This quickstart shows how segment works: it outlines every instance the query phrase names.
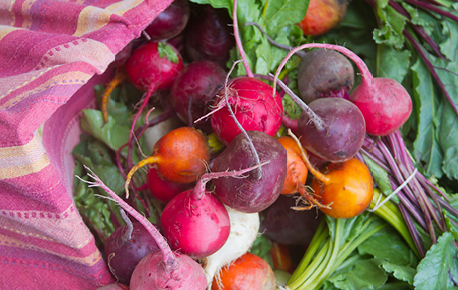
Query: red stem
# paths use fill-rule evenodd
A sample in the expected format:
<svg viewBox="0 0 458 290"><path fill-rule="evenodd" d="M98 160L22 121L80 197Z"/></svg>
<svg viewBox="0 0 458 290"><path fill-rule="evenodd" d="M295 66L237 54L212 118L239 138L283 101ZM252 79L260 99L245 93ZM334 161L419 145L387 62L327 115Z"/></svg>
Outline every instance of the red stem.
<svg viewBox="0 0 458 290"><path fill-rule="evenodd" d="M233 19L234 35L236 43L238 49L246 71L248 77L253 77L253 74L250 67L249 66L247 58L241 42L241 39L239 33L237 15L237 0L234 0L233 7Z"/></svg>

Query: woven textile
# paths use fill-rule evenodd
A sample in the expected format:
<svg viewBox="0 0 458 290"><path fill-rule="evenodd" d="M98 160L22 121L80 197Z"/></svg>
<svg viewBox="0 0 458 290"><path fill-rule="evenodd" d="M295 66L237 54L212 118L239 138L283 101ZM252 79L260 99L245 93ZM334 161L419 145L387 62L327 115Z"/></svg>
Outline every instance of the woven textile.
<svg viewBox="0 0 458 290"><path fill-rule="evenodd" d="M145 27L170 4L171 0L128 0L124 1L106 0L77 0L68 2L53 0L0 0L0 289L94 289L113 282L93 238L76 210L72 199L73 165L71 150L78 141L80 131L78 119L80 110L94 105L93 86L98 83L106 83L110 76L107 67L114 61L115 57L132 39L137 38Z"/></svg>

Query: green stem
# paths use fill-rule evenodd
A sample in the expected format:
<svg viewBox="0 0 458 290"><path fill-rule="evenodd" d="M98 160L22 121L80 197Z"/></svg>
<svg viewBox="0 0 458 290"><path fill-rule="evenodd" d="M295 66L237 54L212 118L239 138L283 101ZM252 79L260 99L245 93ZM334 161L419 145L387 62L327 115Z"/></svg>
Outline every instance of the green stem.
<svg viewBox="0 0 458 290"><path fill-rule="evenodd" d="M419 259L421 258L420 254L411 235L403 217L397 206L390 200L377 209L374 213L383 219L396 229L400 235L401 235L412 250ZM380 197L379 203L383 201L386 198L376 189L374 189L374 196L370 206L371 209L374 208L377 201Z"/></svg>
<svg viewBox="0 0 458 290"><path fill-rule="evenodd" d="M300 263L294 272L289 281L292 282L297 280L306 269L312 259L316 257L316 253L319 249L323 242L329 235L327 224L325 220L326 219L322 219L312 239L308 248L307 249L305 254Z"/></svg>

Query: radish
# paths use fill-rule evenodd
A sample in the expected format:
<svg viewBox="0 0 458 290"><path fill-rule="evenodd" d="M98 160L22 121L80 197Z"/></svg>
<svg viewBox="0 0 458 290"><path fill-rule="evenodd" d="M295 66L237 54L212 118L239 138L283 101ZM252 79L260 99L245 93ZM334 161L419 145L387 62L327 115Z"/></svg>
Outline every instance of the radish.
<svg viewBox="0 0 458 290"><path fill-rule="evenodd" d="M160 40L169 39L174 37L181 33L185 28L188 22L190 15L190 6L188 0L175 0L162 12L145 28L144 32L148 35L151 40Z"/></svg>
<svg viewBox="0 0 458 290"><path fill-rule="evenodd" d="M127 212L140 222L148 231L154 239L160 250L149 254L142 259L137 265L131 277L130 288L132 290L163 289L186 290L201 290L206 288L206 278L202 267L196 262L188 256L172 252L165 239L147 219L128 204L120 197L106 186L90 169L85 166L88 172L88 176L94 179L94 181L82 181L87 183L92 187L96 186L100 187L117 203Z"/></svg>
<svg viewBox="0 0 458 290"><path fill-rule="evenodd" d="M144 227L144 226L137 222L133 223L131 222L122 209L121 210L121 214L126 222L125 226L118 227L108 238L105 243L104 251L108 267L111 273L120 283L128 285L134 269L140 260L148 254L160 250L153 238Z"/></svg>
<svg viewBox="0 0 458 290"><path fill-rule="evenodd" d="M203 61L195 61L185 66L178 76L173 85L170 92L170 97L171 103L177 114L180 119L189 126L193 126L207 132L211 132L211 125L209 121L203 120L195 123L194 121L200 117L206 114L210 111L210 105L213 104L216 97L216 94L223 85L226 75L226 71L219 65L215 62L205 60Z"/></svg>
<svg viewBox="0 0 458 290"><path fill-rule="evenodd" d="M322 48L335 50L340 52L352 60L361 72L362 80L360 84L354 88L350 96L350 101L354 103L359 109L364 117L366 125L366 132L371 135L384 136L389 134L397 130L403 125L410 115L412 110L412 102L410 96L404 87L396 81L391 79L379 77L373 77L365 64L356 54L342 46L326 44L311 43L300 46L291 50L276 70L275 78L277 78L286 61L295 53L300 50L308 48Z"/></svg>
<svg viewBox="0 0 458 290"><path fill-rule="evenodd" d="M175 79L183 67L183 61L178 51L171 45L165 42L150 41L145 43L133 51L132 54L126 62L125 66L126 72L131 81L137 89L148 92L148 94L152 94L155 90L166 89L170 89Z"/></svg>
<svg viewBox="0 0 458 290"><path fill-rule="evenodd" d="M197 183L194 189L183 192L172 199L163 210L161 217L161 222L165 237L173 249L197 259L206 257L218 251L225 243L228 238L230 231L230 222L228 213L224 206L215 195L205 188L207 182L216 178L221 178L229 176L239 176L261 166L260 165L238 171L228 172L216 172L204 174Z"/></svg>
<svg viewBox="0 0 458 290"><path fill-rule="evenodd" d="M216 110L213 111L211 118L212 127L215 133L222 142L226 145L230 143L241 131L238 123L233 120L234 114L237 120L245 131L253 130L260 131L272 136L277 133L282 123L283 109L281 98L277 93L271 94L272 87L262 81L255 78L248 64L239 35L237 19L237 1L235 0L233 4L233 21L235 41L247 74L247 76L242 76L235 79L225 86L218 95L215 104Z"/></svg>
<svg viewBox="0 0 458 290"><path fill-rule="evenodd" d="M287 155L286 151L278 141L265 133L258 131L247 131L248 138L243 134L237 135L222 153L215 158L213 164L212 170L219 172L230 170L237 170L251 166L258 163L254 150L257 153L260 162L270 161L269 163L261 167L257 170L249 173L247 177L243 179L232 177L226 177L213 180L214 190L215 194L223 203L232 208L242 212L249 213L259 212L271 205L277 199L281 192L285 179L286 173ZM253 151L251 145L255 146Z"/></svg>
<svg viewBox="0 0 458 290"><path fill-rule="evenodd" d="M129 290L129 287L123 284L115 283L116 284L111 284L101 287L97 288L97 290Z"/></svg>
<svg viewBox="0 0 458 290"><path fill-rule="evenodd" d="M259 213L243 213L226 206L225 207L229 215L231 227L229 236L225 244L216 252L211 255L204 258L202 264L206 274L208 286L207 285L207 290L211 289L213 280L216 274L225 266L227 266L244 254L250 249L258 234L260 225Z"/></svg>
<svg viewBox="0 0 458 290"><path fill-rule="evenodd" d="M147 173L147 182L148 188L152 196L163 203L166 204L174 197L184 191L192 188L195 183L178 183L166 180L159 175L157 169L153 167L150 167Z"/></svg>

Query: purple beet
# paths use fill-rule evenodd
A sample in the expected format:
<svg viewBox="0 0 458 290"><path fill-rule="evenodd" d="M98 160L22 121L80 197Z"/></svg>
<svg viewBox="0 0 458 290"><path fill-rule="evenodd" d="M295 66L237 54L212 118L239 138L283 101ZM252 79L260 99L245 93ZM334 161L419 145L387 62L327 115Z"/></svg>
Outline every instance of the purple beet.
<svg viewBox="0 0 458 290"><path fill-rule="evenodd" d="M263 211L261 213L262 219L260 232L274 241L281 244L290 245L298 245L307 246L313 238L315 232L319 225L321 220L324 216L324 214L317 210L296 210L291 208L297 206L295 197L289 196L281 195L273 204Z"/></svg>
<svg viewBox="0 0 458 290"><path fill-rule="evenodd" d="M215 61L224 67L229 59L230 50L234 47L235 42L231 26L228 25L232 23L226 9L216 9L209 5L206 5L201 13L189 22L186 32L185 48L188 55L191 60L208 60Z"/></svg>
<svg viewBox="0 0 458 290"><path fill-rule="evenodd" d="M144 31L146 32L151 39L155 41L169 39L174 37L181 33L187 25L190 15L190 8L188 0L174 0L169 6L152 21L152 23L147 26Z"/></svg>
<svg viewBox="0 0 458 290"><path fill-rule="evenodd" d="M151 252L160 251L154 239L144 227L144 226L137 222L131 224L132 230L130 233L129 225L118 227L110 236L107 240L105 246L105 253L108 265L112 275L123 284L129 285L130 279L135 267L141 259Z"/></svg>
<svg viewBox="0 0 458 290"><path fill-rule="evenodd" d="M287 157L286 150L276 139L261 131L247 131L261 162L270 162L261 167L257 170L247 173L245 178L226 177L213 180L214 192L221 201L228 206L236 210L247 213L260 212L272 204L279 196L284 183L286 172ZM215 158L212 170L216 172L221 172L231 170L238 170L256 165L257 163L253 152L245 135L241 133L236 136L219 156Z"/></svg>
<svg viewBox="0 0 458 290"><path fill-rule="evenodd" d="M227 72L219 65L215 62L209 61L196 61L189 64L182 70L172 86L170 96L172 105L180 119L187 124L203 130L207 132L211 131L211 125L209 120L202 120L196 123L193 122L211 111L209 106L213 104L216 97L216 94L223 85L226 77Z"/></svg>

